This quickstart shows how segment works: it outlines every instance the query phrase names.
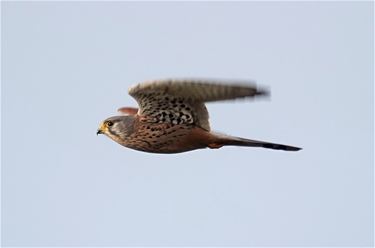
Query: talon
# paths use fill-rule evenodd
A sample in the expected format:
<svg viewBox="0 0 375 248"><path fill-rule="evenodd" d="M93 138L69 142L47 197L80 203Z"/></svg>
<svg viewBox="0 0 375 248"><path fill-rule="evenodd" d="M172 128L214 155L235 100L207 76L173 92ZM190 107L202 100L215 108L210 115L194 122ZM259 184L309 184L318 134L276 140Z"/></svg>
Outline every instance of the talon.
<svg viewBox="0 0 375 248"><path fill-rule="evenodd" d="M216 143L211 143L207 145L209 146L208 147L211 149L217 149L222 147L224 145Z"/></svg>

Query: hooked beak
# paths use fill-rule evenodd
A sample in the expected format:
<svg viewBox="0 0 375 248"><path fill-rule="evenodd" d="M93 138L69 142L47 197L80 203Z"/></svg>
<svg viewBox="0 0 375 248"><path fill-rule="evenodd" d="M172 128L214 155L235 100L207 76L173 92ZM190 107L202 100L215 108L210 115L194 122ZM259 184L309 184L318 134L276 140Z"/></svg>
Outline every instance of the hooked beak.
<svg viewBox="0 0 375 248"><path fill-rule="evenodd" d="M99 129L98 129L96 134L99 135L97 134L102 134L102 131Z"/></svg>

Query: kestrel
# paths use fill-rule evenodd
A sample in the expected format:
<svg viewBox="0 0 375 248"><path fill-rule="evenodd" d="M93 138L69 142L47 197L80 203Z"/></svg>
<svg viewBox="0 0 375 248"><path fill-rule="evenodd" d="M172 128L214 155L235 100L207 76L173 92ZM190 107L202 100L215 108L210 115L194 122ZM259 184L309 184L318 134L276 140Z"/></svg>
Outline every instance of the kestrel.
<svg viewBox="0 0 375 248"><path fill-rule="evenodd" d="M104 134L116 142L128 148L151 153L177 153L206 148L216 149L225 146L235 146L258 147L289 151L297 151L301 149L297 147L237 137L217 133L210 131L209 116L205 103L207 102L264 96L269 93L265 90L259 89L253 84L223 84L223 82L212 82L200 80L175 80L171 79L146 82L138 84L129 89L129 93L138 103L140 109L128 107L120 108L119 112L125 115L111 117L103 121L96 134ZM241 120L241 116L237 117Z"/></svg>

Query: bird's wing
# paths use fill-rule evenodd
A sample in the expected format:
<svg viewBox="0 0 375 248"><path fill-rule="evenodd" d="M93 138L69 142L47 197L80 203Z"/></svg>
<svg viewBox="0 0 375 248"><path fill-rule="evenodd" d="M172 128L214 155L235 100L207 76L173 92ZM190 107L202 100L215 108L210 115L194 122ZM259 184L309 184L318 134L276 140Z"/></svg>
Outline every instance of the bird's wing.
<svg viewBox="0 0 375 248"><path fill-rule="evenodd" d="M168 80L160 80L141 83L134 86L129 89L129 94L136 99L139 105L139 109L138 114L142 116L151 117L152 121L161 123L168 122L175 124L194 124L210 131L208 119L208 113L204 103L208 102L234 99L239 98L253 97L263 95L268 95L267 91L258 89L254 83L217 81L208 80L170 79Z"/></svg>
<svg viewBox="0 0 375 248"><path fill-rule="evenodd" d="M138 111L138 108L128 107L122 107L117 110L117 111L123 114L128 115L136 115Z"/></svg>

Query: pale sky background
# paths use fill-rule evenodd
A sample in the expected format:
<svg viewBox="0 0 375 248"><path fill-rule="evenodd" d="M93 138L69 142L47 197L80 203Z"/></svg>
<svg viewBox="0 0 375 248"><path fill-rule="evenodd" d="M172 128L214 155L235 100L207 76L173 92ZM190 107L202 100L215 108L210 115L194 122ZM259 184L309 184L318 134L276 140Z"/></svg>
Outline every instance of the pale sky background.
<svg viewBox="0 0 375 248"><path fill-rule="evenodd" d="M373 4L369 2L283 2L199 3L63 2L17 3L2 2L2 192L2 246L182 246L372 246L374 228L373 109L373 28ZM135 106L135 102L127 93L128 87L140 81L168 77L196 77L230 79L249 79L272 89L272 100L240 101L208 104L213 129L233 135L300 146L305 149L299 152L285 152L263 149L230 147L217 150L203 150L173 155L148 154L127 149L102 136L96 136L96 130L101 120L116 114L116 108L124 106Z"/></svg>

